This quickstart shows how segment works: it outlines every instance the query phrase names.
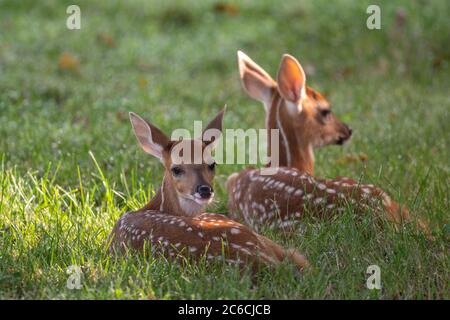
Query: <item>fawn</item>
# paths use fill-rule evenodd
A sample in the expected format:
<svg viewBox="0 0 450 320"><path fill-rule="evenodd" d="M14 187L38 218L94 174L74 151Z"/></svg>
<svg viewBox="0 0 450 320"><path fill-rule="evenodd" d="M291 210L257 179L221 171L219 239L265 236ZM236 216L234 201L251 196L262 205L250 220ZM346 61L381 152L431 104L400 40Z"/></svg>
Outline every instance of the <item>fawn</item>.
<svg viewBox="0 0 450 320"><path fill-rule="evenodd" d="M322 179L313 177L314 171L314 148L331 144L342 144L351 137L352 131L331 113L330 105L325 98L305 84L305 74L299 62L293 57L287 54L283 55L276 82L259 66L243 53L238 50L238 62L241 81L244 90L253 98L263 102L267 113L266 129L279 129L281 134L279 169L274 175L262 175L259 169L246 169L229 177L227 181L227 188L229 196L228 204L234 218L242 220L257 230L260 225L267 225L274 227L289 227L296 224L306 213L319 217L330 216L344 210L349 204L356 213L370 209L395 223L408 222L412 220L407 208L401 206L394 201L382 190L370 184L363 184L348 178ZM427 232L427 226L419 220L417 226Z"/></svg>
<svg viewBox="0 0 450 320"><path fill-rule="evenodd" d="M247 263L253 266L264 264L275 265L286 259L292 261L300 271L307 265L307 260L293 249L285 249L269 239L254 232L247 227L220 214L204 213L205 206L213 199L214 194L212 185L216 163L210 154L221 134L224 109L209 123L204 132L203 139L208 131L213 133L208 141L197 139L183 139L173 142L160 130L134 113L130 113L130 118L137 140L144 151L156 157L163 163L165 170L164 177L159 190L149 203L137 211L124 214L117 222L110 235L110 252L122 253L128 249L143 250L145 243L149 244L152 252L162 254L168 258L192 257L197 259L204 257L208 260L225 258L228 263L243 265Z"/></svg>
<svg viewBox="0 0 450 320"><path fill-rule="evenodd" d="M264 104L266 115L266 128L268 132L268 154L269 158L272 143L270 129L278 129L281 137L279 144L279 166L295 168L314 176L314 148L335 144L341 145L351 137L352 131L347 125L343 123L332 113L330 104L320 93L305 85L305 75L303 69L295 58L289 55L284 55L278 72L277 83L258 65L242 52L238 50L238 61L241 83L248 95Z"/></svg>

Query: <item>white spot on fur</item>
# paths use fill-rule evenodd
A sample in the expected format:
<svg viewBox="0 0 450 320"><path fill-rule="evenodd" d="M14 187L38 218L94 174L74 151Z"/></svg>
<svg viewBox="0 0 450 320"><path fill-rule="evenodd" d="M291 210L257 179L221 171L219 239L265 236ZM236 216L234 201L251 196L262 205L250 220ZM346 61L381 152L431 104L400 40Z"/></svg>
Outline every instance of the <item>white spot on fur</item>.
<svg viewBox="0 0 450 320"><path fill-rule="evenodd" d="M280 226L283 227L289 227L295 224L297 222L295 221L284 221L280 223Z"/></svg>
<svg viewBox="0 0 450 320"><path fill-rule="evenodd" d="M314 201L314 203L319 204L324 203L325 202L324 198L318 197L320 198L316 198Z"/></svg>
<svg viewBox="0 0 450 320"><path fill-rule="evenodd" d="M230 234L238 234L242 232L237 228L231 228L230 232L232 233Z"/></svg>
<svg viewBox="0 0 450 320"><path fill-rule="evenodd" d="M304 198L309 200L310 199L314 197L314 195L310 193L311 194L306 194L304 197Z"/></svg>
<svg viewBox="0 0 450 320"><path fill-rule="evenodd" d="M248 255L252 255L250 251L248 249L244 248L240 248L239 250L245 254Z"/></svg>
<svg viewBox="0 0 450 320"><path fill-rule="evenodd" d="M322 183L320 183L316 186L321 190L325 190L326 189L326 185Z"/></svg>
<svg viewBox="0 0 450 320"><path fill-rule="evenodd" d="M383 197L383 204L387 207L391 206L392 202L390 197L386 194L384 192Z"/></svg>

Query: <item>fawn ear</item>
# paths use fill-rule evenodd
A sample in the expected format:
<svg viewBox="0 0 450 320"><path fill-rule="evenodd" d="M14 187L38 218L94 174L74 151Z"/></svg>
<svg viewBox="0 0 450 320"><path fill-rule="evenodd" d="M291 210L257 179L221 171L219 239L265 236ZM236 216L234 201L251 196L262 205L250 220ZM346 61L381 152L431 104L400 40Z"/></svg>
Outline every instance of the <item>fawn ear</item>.
<svg viewBox="0 0 450 320"><path fill-rule="evenodd" d="M214 119L210 121L210 122L204 130L202 135L204 143L208 146L212 143L212 147L214 148L217 144L222 134L222 126L223 116L226 109L226 104L223 109L218 113Z"/></svg>
<svg viewBox="0 0 450 320"><path fill-rule="evenodd" d="M288 54L284 54L280 65L277 77L278 89L281 96L288 101L295 103L298 103L302 97L305 93L305 83L306 79L305 74L299 62L295 58Z"/></svg>
<svg viewBox="0 0 450 320"><path fill-rule="evenodd" d="M271 76L252 60L244 53L241 51L237 51L239 71L242 86L249 96L266 104L270 103L271 91L276 85L275 81L271 77Z"/></svg>
<svg viewBox="0 0 450 320"><path fill-rule="evenodd" d="M130 111L129 115L132 126L137 139L140 145L144 151L158 158L158 159L162 159L162 155L163 151L169 144L169 140L165 134L160 130L143 119L136 114Z"/></svg>

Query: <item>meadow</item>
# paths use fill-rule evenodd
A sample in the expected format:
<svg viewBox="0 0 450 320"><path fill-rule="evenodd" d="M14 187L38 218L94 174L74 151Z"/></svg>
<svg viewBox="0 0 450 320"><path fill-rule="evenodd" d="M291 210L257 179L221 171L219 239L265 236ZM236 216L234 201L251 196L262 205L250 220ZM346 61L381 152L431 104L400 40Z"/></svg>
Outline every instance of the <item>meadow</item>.
<svg viewBox="0 0 450 320"><path fill-rule="evenodd" d="M450 299L449 223L450 167L449 26L450 2L443 1L308 1L288 0L277 3L270 1L76 1L81 9L81 30L66 29L66 1L27 1L0 1L0 299ZM328 147L316 151L316 175L322 177L347 176L380 186L431 224L435 240L429 240L406 226L397 232L387 223L380 226L368 215L356 224L352 210L327 221L305 220L302 228L293 234L263 230L264 234L305 254L313 266L299 274L288 263L275 270L263 269L254 276L224 264L169 263L163 259L139 256L112 258L106 252L107 237L119 215L142 206L150 199L162 178L163 169L160 163L139 149L128 119L129 110L138 113L168 133L177 128L193 129L193 120L208 121L227 103L224 128L264 128L264 110L262 105L246 96L239 84L236 56L236 50L243 50L274 77L283 53L295 55L306 70L308 85L323 93L333 105L333 111L354 130L352 140L343 147ZM218 165L215 184L216 202L208 210L226 214L226 178L246 165ZM368 265L378 265L381 271L382 290L369 290L366 286ZM368 30L366 9L372 3L381 7L381 30ZM77 265L82 269L81 289L70 290L66 287L68 266Z"/></svg>

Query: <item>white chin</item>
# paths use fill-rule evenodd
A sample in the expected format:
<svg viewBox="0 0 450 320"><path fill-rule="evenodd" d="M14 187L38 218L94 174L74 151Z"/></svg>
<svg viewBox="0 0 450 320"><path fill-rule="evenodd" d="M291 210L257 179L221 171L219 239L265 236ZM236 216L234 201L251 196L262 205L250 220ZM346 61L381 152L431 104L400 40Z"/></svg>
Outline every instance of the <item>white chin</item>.
<svg viewBox="0 0 450 320"><path fill-rule="evenodd" d="M204 208L207 204L196 202L198 201L194 198L180 198L180 204L183 210L187 215L194 216L198 214L203 213Z"/></svg>
<svg viewBox="0 0 450 320"><path fill-rule="evenodd" d="M198 198L195 197L194 200L197 204L204 206L210 203L211 202L211 198L206 199Z"/></svg>

